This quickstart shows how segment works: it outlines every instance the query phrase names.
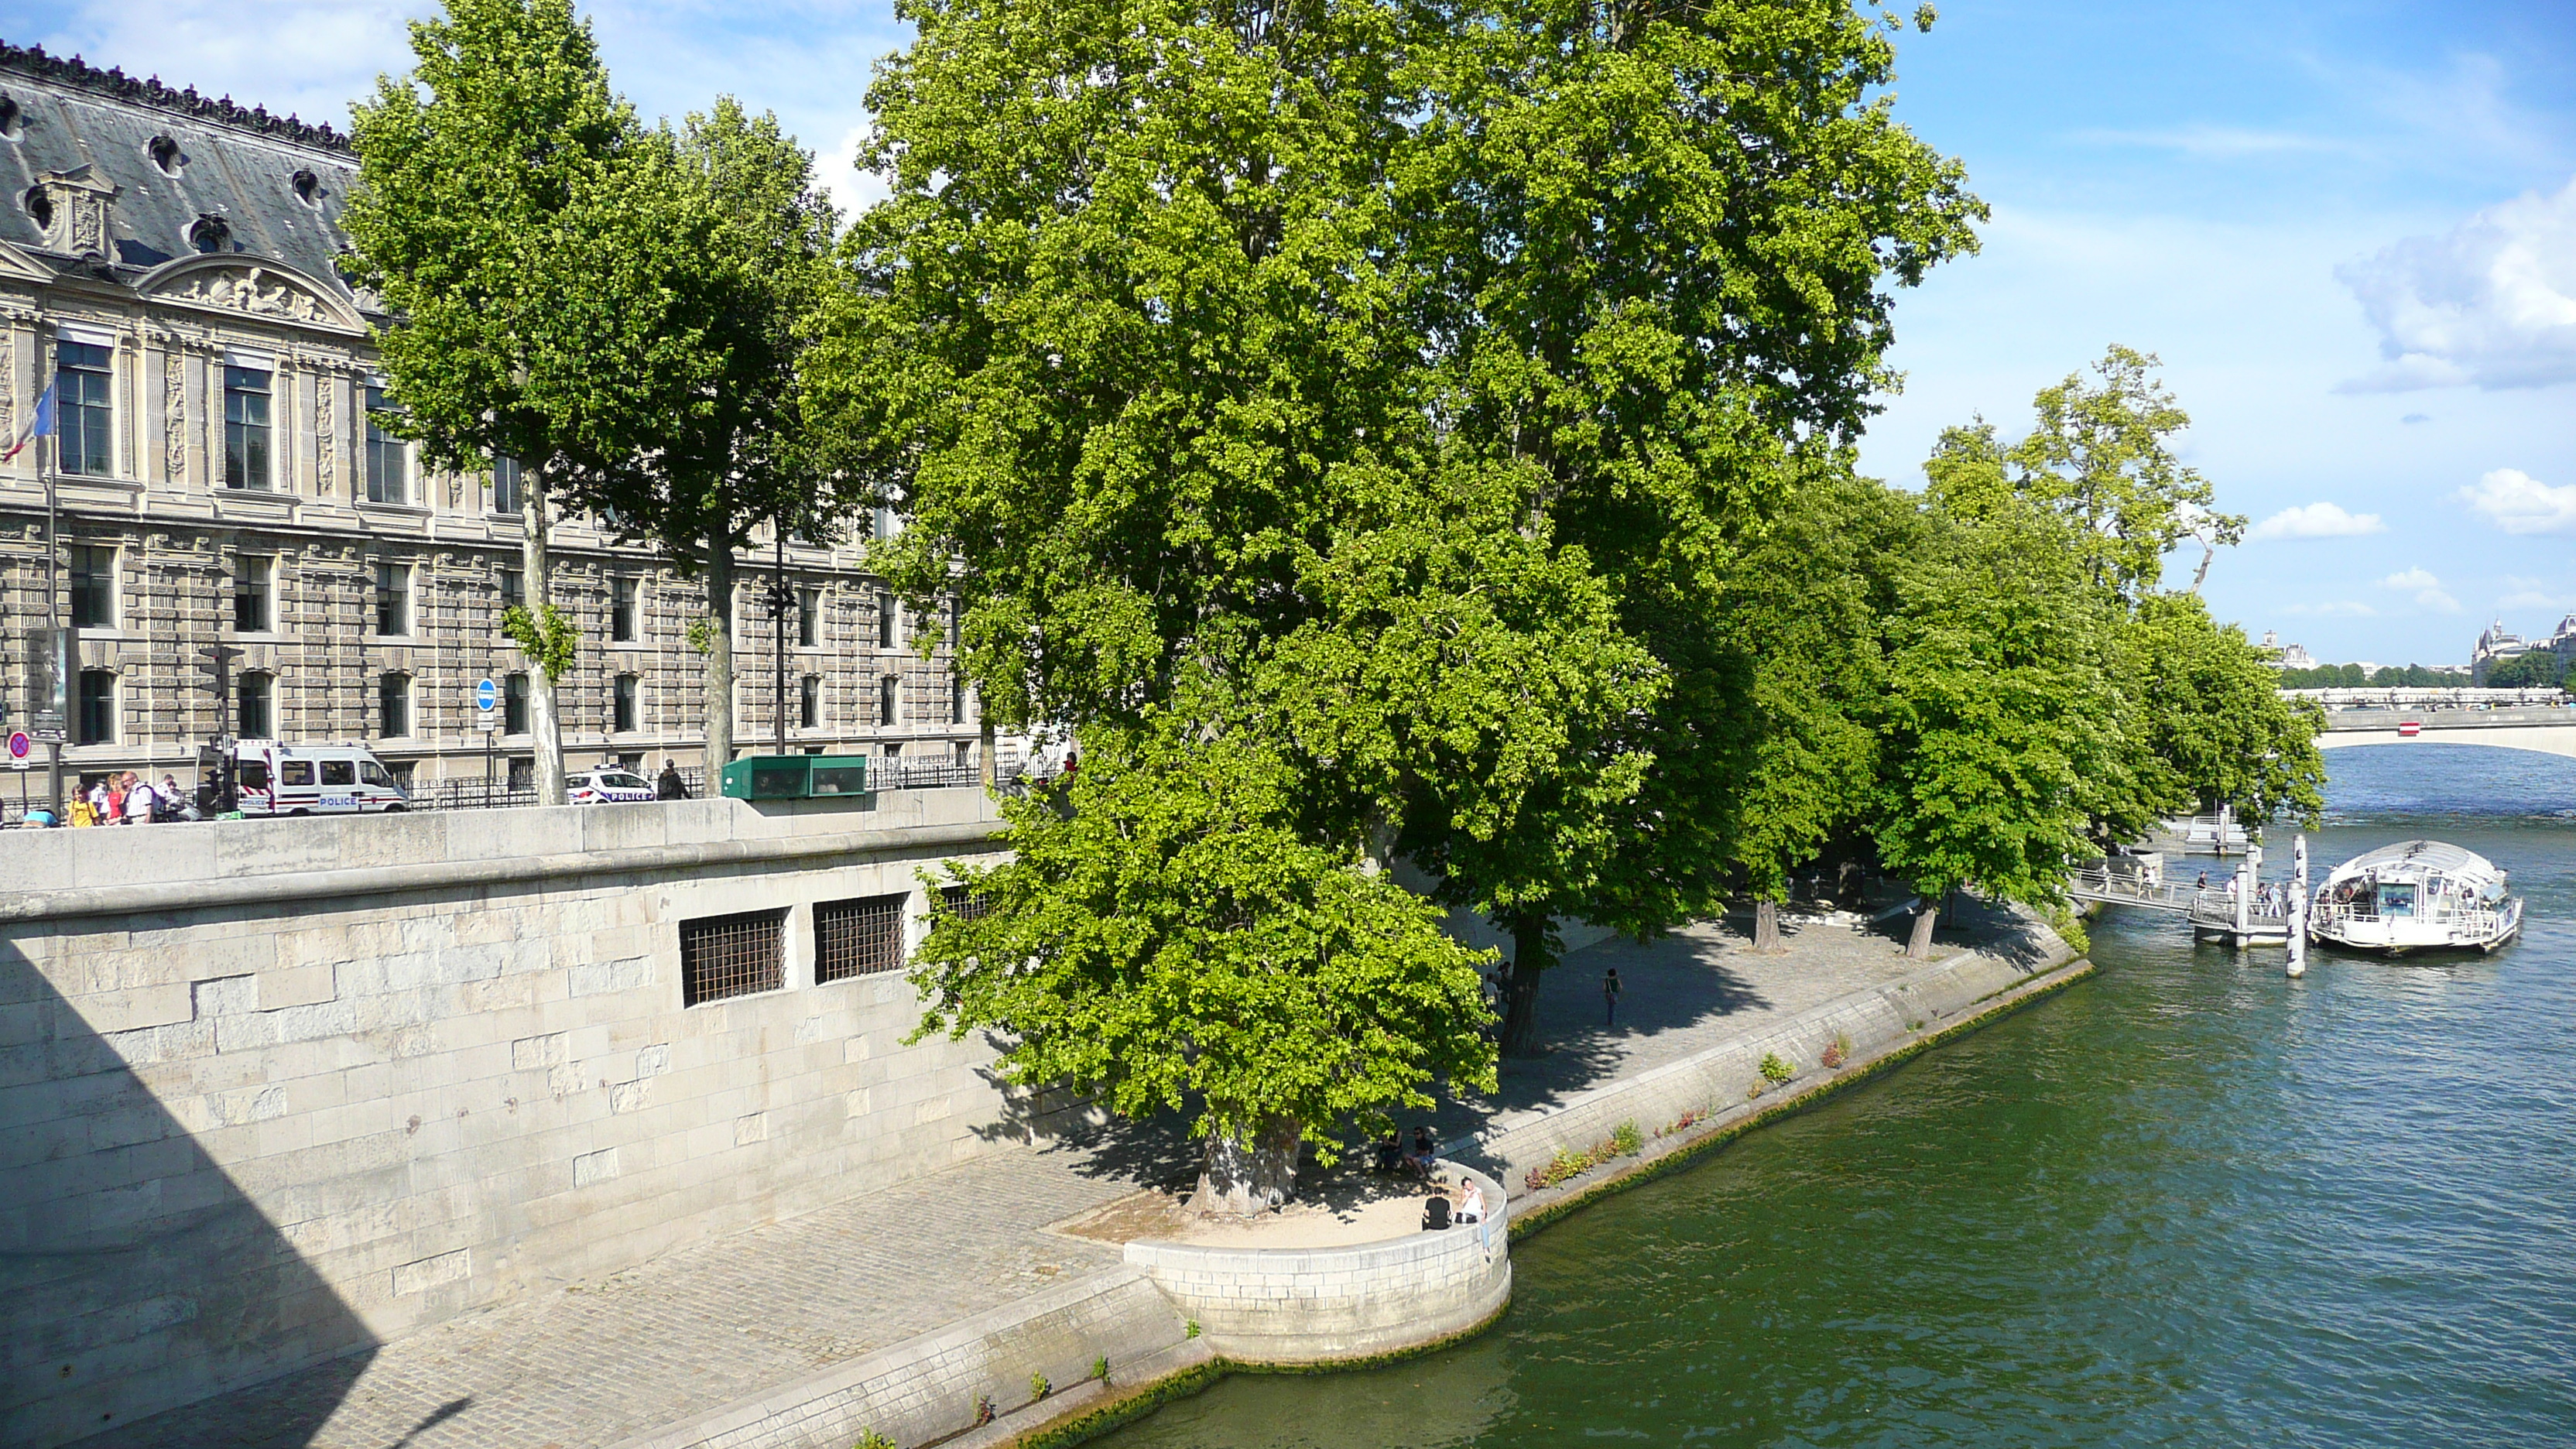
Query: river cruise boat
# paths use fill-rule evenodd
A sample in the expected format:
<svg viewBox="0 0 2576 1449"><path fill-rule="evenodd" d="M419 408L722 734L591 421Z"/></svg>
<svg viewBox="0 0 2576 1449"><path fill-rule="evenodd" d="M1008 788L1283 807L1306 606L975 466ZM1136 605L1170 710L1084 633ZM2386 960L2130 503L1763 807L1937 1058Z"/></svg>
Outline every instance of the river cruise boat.
<svg viewBox="0 0 2576 1449"><path fill-rule="evenodd" d="M2447 843L2417 839L2382 847L2351 859L2335 869L2317 891L2310 922L2312 940L2395 955L2416 951L2465 950L2492 951L2519 932L2523 902L2507 893L2506 873L2480 855Z"/></svg>

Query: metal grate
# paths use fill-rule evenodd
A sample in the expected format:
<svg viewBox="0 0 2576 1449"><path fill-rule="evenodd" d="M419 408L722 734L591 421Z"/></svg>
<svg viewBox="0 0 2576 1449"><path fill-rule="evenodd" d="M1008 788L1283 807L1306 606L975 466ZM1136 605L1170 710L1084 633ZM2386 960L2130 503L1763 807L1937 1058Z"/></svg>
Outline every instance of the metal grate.
<svg viewBox="0 0 2576 1449"><path fill-rule="evenodd" d="M782 986L782 940L785 911L764 911L686 921L679 926L685 1007L733 997L775 990Z"/></svg>
<svg viewBox="0 0 2576 1449"><path fill-rule="evenodd" d="M822 903L814 906L816 980L818 984L901 968L903 959L905 896L891 895Z"/></svg>
<svg viewBox="0 0 2576 1449"><path fill-rule="evenodd" d="M947 912L960 921L976 921L990 915L992 908L989 898L963 885L942 887L943 906Z"/></svg>

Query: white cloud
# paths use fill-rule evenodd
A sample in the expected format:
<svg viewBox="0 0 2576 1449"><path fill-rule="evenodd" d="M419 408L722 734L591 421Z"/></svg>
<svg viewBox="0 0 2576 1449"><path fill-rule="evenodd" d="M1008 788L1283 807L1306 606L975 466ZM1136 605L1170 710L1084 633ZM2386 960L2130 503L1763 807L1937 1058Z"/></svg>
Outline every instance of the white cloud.
<svg viewBox="0 0 2576 1449"><path fill-rule="evenodd" d="M859 125L848 130L832 150L817 157L816 171L818 180L830 194L833 204L840 209L845 224L861 212L890 193L889 179L878 173L859 170L857 163L859 154L873 131L870 125Z"/></svg>
<svg viewBox="0 0 2576 1449"><path fill-rule="evenodd" d="M2398 589L2423 589L2439 587L2439 578L2420 567L2414 567L2378 581L2382 587Z"/></svg>
<svg viewBox="0 0 2576 1449"><path fill-rule="evenodd" d="M2378 611L2367 604L2357 601L2333 601L2317 603L2296 603L2285 606L2285 612L2295 616L2318 617L2375 617Z"/></svg>
<svg viewBox="0 0 2576 1449"><path fill-rule="evenodd" d="M2544 386L2576 380L2576 178L2552 196L2530 193L2479 212L2444 236L2408 238L2364 261L2339 266L2335 274L2358 298L2370 323L2381 333L2382 368L2338 386L2345 392L2396 391L2467 384L2489 389Z"/></svg>
<svg viewBox="0 0 2576 1449"><path fill-rule="evenodd" d="M2352 514L2333 502L2318 502L2283 510L2257 523L2246 535L2249 540L2333 538L2360 536L2385 532L2385 526L2379 514Z"/></svg>
<svg viewBox="0 0 2576 1449"><path fill-rule="evenodd" d="M2350 142L2298 133L2198 123L2179 127L2153 130L2086 129L2073 134L2075 140L2094 144L2171 151L2199 157L2236 157L2290 153L2357 152Z"/></svg>
<svg viewBox="0 0 2576 1449"><path fill-rule="evenodd" d="M2380 588L2411 592L2415 603L2420 607L2443 613L2458 613L2462 607L2455 598L2442 588L2439 578L2418 565L2378 580Z"/></svg>
<svg viewBox="0 0 2576 1449"><path fill-rule="evenodd" d="M2553 486L2542 483L2519 470L2504 467L2484 474L2477 485L2459 490L2456 496L2508 533L2522 535L2576 532L2576 485Z"/></svg>

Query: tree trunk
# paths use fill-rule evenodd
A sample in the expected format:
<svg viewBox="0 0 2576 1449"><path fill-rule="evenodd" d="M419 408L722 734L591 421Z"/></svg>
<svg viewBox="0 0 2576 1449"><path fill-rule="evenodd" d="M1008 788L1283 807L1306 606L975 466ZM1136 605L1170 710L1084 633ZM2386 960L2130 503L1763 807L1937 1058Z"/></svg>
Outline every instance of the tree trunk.
<svg viewBox="0 0 2576 1449"><path fill-rule="evenodd" d="M1752 948L1756 953L1767 954L1776 953L1782 950L1776 902L1763 897L1756 902Z"/></svg>
<svg viewBox="0 0 2576 1449"><path fill-rule="evenodd" d="M722 538L709 539L705 576L708 615L706 668L703 702L706 727L706 795L718 795L723 768L733 760L734 702L733 642L735 569L729 540Z"/></svg>
<svg viewBox="0 0 2576 1449"><path fill-rule="evenodd" d="M1514 937L1514 958L1509 982L1501 1050L1504 1056L1529 1057L1539 1054L1537 1000L1542 973L1555 961L1549 921L1545 915L1530 914L1513 917L1509 924Z"/></svg>
<svg viewBox="0 0 2576 1449"><path fill-rule="evenodd" d="M1918 902L1908 945L1905 954L1909 959L1926 960L1931 959L1934 930L1938 919L1941 897L1928 897Z"/></svg>
<svg viewBox="0 0 2576 1449"><path fill-rule="evenodd" d="M555 683L542 660L532 660L530 674L531 722L537 804L558 806L566 801L565 771ZM547 548L548 516L544 476L541 472L523 477L523 569L528 607L539 626L539 640L543 642L544 609L550 602L550 567Z"/></svg>
<svg viewBox="0 0 2576 1449"><path fill-rule="evenodd" d="M1294 1120L1270 1115L1256 1121L1249 1143L1222 1129L1208 1136L1202 1175L1187 1208L1195 1213L1248 1218L1281 1206L1293 1198L1295 1173L1303 1135Z"/></svg>

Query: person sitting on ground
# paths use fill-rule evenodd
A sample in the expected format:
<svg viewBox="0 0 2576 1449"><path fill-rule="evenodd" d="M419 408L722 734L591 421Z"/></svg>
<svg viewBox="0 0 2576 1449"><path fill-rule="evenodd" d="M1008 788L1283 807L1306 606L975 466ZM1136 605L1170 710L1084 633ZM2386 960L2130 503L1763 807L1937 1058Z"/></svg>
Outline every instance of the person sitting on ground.
<svg viewBox="0 0 2576 1449"><path fill-rule="evenodd" d="M673 762L667 758L656 782L656 797L660 800L684 800L689 798L688 788Z"/></svg>
<svg viewBox="0 0 2576 1449"><path fill-rule="evenodd" d="M1471 1178L1466 1181L1459 1203L1455 1220L1462 1224L1481 1223L1485 1214L1485 1205L1480 1186Z"/></svg>
<svg viewBox="0 0 2576 1449"><path fill-rule="evenodd" d="M1437 1146L1428 1125L1419 1125L1414 1129L1411 1149L1405 1159L1406 1167L1427 1178L1431 1174L1437 1155Z"/></svg>
<svg viewBox="0 0 2576 1449"><path fill-rule="evenodd" d="M1398 1132L1390 1131L1376 1143L1373 1170L1379 1173L1392 1173L1401 1169L1405 1160L1405 1154Z"/></svg>

